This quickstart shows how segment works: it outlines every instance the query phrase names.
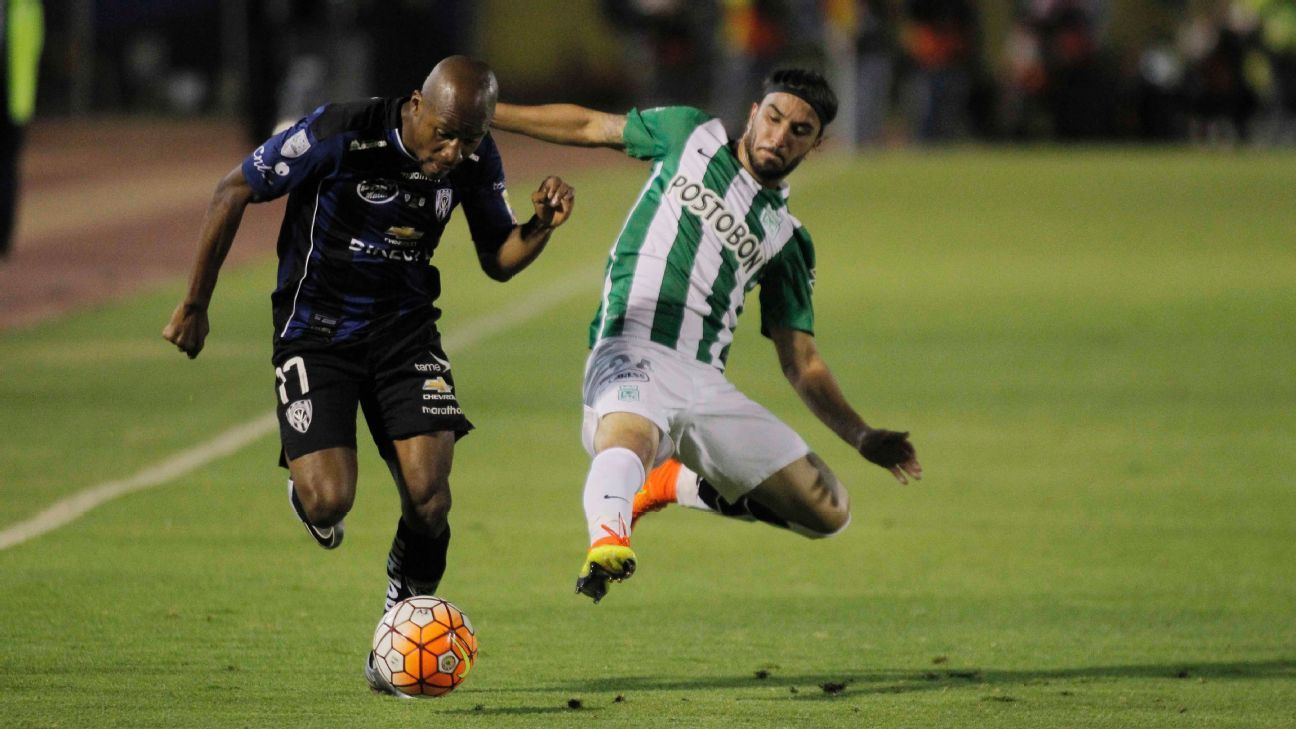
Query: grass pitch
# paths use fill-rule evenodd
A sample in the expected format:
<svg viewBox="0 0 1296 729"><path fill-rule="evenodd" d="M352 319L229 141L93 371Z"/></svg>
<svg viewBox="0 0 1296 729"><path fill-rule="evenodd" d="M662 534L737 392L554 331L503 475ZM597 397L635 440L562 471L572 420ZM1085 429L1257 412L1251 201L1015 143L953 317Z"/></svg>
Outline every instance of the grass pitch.
<svg viewBox="0 0 1296 729"><path fill-rule="evenodd" d="M384 470L362 435L360 492L343 549L325 554L305 536L285 502L275 435L154 489L118 499L60 529L0 553L0 725L21 727L150 726L481 726L1296 727L1296 420L1296 336L1296 171L1294 157L1124 150L933 153L814 159L794 177L793 209L816 237L818 342L852 400L872 423L912 430L928 478L900 488L816 423L783 381L750 311L730 360L733 380L800 430L851 487L856 517L846 534L823 543L673 508L644 520L635 538L642 570L596 607L570 593L585 539L579 495L587 460L578 443L580 372L604 254L647 170L636 165L571 177L580 194L576 217L532 270L502 287L477 272L462 227L437 253L446 283L443 329L452 340L470 323L584 269L589 277L536 317L451 352L464 405L480 429L460 444L455 461L452 563L441 592L472 615L482 643L478 664L462 689L436 702L403 702L369 694L359 670L386 586L382 566L398 506ZM0 339L0 530L85 487L128 475L271 410L274 380L269 365L271 264L228 271L217 291L208 350L190 363L158 338L182 284Z"/></svg>

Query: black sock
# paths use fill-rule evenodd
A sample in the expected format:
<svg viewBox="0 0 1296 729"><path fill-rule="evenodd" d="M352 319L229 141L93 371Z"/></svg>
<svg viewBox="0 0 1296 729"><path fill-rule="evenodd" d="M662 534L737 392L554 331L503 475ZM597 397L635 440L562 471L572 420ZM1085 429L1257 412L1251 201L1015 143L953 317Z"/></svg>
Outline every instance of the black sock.
<svg viewBox="0 0 1296 729"><path fill-rule="evenodd" d="M395 603L416 594L434 594L446 570L448 548L452 531L447 524L439 536L431 537L409 526L403 517L399 521L387 562L387 572L390 581L384 610L390 610Z"/></svg>
<svg viewBox="0 0 1296 729"><path fill-rule="evenodd" d="M750 521L755 520L781 528L789 528L788 523L768 508L756 501L744 496L732 502L726 499L710 484L706 480L699 477L698 482L698 495L700 500L717 513L723 516Z"/></svg>

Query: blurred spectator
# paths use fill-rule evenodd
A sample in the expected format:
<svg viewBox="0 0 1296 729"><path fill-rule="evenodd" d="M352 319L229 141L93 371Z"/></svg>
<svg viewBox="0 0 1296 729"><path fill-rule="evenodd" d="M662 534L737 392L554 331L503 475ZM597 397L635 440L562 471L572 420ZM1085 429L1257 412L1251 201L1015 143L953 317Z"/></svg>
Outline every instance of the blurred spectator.
<svg viewBox="0 0 1296 729"><path fill-rule="evenodd" d="M894 20L889 4L884 0L825 0L824 12L828 27L842 108L838 123L851 143L857 146L872 146L882 143L889 109L894 69Z"/></svg>
<svg viewBox="0 0 1296 729"><path fill-rule="evenodd" d="M1006 45L1006 81L1001 108L1001 121L1005 130L1014 138L1049 136L1065 141L1110 138L1116 134L1117 75L1102 53L1101 31L1106 11L1105 0L1029 0L1019 5L1017 19Z"/></svg>
<svg viewBox="0 0 1296 729"><path fill-rule="evenodd" d="M0 5L3 15L0 19L0 86L5 107L0 127L0 260L8 256L15 223L18 197L18 165L24 129L34 112L38 66L44 38L44 16L40 0L4 0Z"/></svg>
<svg viewBox="0 0 1296 729"><path fill-rule="evenodd" d="M969 109L976 66L979 31L977 13L970 0L907 0L904 7L904 20L901 42L910 67L904 82L904 93L914 138L923 142L955 140L966 136L969 128Z"/></svg>
<svg viewBox="0 0 1296 729"><path fill-rule="evenodd" d="M721 46L723 54L719 77L715 86L713 106L721 116L731 136L737 139L745 125L751 100L761 98L761 82L785 56L790 43L789 31L792 27L792 13L787 4L778 0L721 0Z"/></svg>
<svg viewBox="0 0 1296 729"><path fill-rule="evenodd" d="M691 2L687 0L601 0L600 7L608 22L623 34L626 66L630 71L629 76L636 85L628 96L647 107L675 104L703 105L711 85L710 73L713 63L716 10L714 2Z"/></svg>
<svg viewBox="0 0 1296 729"><path fill-rule="evenodd" d="M260 0L247 3L250 53L247 80L249 135L257 144L278 128L296 121L327 100L354 100L374 96L403 96L421 85L425 70L447 56L473 51L472 32L477 4L469 1L385 0Z"/></svg>
<svg viewBox="0 0 1296 729"><path fill-rule="evenodd" d="M1258 18L1240 3L1231 3L1216 17L1199 15L1191 19L1180 32L1180 45L1188 64L1185 86L1190 112L1190 133L1194 140L1211 144L1229 144L1249 139L1252 120L1259 108L1259 98L1247 75L1246 62L1257 41Z"/></svg>
<svg viewBox="0 0 1296 729"><path fill-rule="evenodd" d="M1269 60L1274 101L1274 125L1270 142L1281 144L1296 144L1296 0L1252 0L1259 14L1260 24L1260 43Z"/></svg>
<svg viewBox="0 0 1296 729"><path fill-rule="evenodd" d="M1134 101L1137 132L1140 139L1163 142L1182 139L1186 133L1185 109L1182 88L1184 77L1184 64L1172 44L1162 41L1148 45L1138 56L1134 92Z"/></svg>
<svg viewBox="0 0 1296 729"><path fill-rule="evenodd" d="M1025 18L1019 18L1014 22L1005 39L1000 77L1000 108L998 113L1002 130L1010 139L1029 139L1044 135L1040 128L1047 123L1043 102L1047 80L1039 34Z"/></svg>

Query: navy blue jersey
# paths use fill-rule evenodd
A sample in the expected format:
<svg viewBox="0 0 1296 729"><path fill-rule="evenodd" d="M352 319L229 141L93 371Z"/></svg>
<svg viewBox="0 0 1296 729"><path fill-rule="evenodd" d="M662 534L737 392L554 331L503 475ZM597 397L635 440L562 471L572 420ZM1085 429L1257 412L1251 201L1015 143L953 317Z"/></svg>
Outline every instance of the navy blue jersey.
<svg viewBox="0 0 1296 729"><path fill-rule="evenodd" d="M382 332L402 317L436 318L439 313L433 304L440 291L439 272L430 262L454 207L462 205L478 256L494 256L516 223L507 203L502 162L493 140L487 134L474 154L441 179L429 179L400 141L401 107L406 98L374 99L367 101L325 105L262 145L243 161L242 170L257 203L289 194L277 246L279 261L277 286L272 298L277 342L302 339L329 342L356 341Z"/></svg>

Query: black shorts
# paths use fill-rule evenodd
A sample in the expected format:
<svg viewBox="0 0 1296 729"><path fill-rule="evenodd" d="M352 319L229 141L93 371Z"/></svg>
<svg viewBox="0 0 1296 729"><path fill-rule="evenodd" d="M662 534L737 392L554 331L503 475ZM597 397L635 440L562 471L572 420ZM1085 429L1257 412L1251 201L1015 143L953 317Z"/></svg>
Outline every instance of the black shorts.
<svg viewBox="0 0 1296 729"><path fill-rule="evenodd" d="M460 438L474 428L462 411L455 395L453 376L434 323L428 321L391 336L370 338L364 342L336 344L291 341L277 345L272 359L276 376L275 391L282 446L280 465L309 453L331 447L356 447L356 407L361 406L374 441L386 461L396 458L392 441L448 430Z"/></svg>

